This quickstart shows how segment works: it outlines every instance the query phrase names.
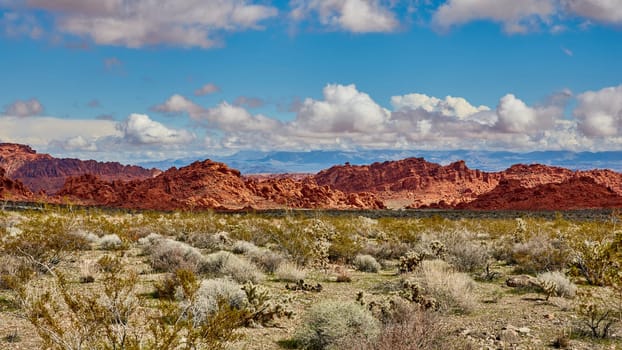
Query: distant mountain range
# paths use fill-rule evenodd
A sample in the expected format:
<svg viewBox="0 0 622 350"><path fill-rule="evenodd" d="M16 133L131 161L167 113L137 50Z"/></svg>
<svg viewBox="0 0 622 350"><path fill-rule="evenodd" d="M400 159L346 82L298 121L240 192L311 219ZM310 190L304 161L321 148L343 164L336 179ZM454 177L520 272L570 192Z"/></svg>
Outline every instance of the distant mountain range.
<svg viewBox="0 0 622 350"><path fill-rule="evenodd" d="M540 164L563 167L574 170L607 169L622 171L622 151L594 152L548 151L523 153L494 151L473 151L465 150L443 151L408 150L360 150L358 151L324 151L290 152L277 151L273 152L244 151L228 156L211 156L207 154L203 157L195 157L138 163L141 167L165 170L173 166L182 167L206 158L225 163L234 168L240 170L242 174L316 173L334 165L349 163L353 165L361 165L392 160L396 160L412 157L422 157L431 162L445 165L458 160L464 160L470 169L478 169L484 171L501 171L516 163L529 164Z"/></svg>

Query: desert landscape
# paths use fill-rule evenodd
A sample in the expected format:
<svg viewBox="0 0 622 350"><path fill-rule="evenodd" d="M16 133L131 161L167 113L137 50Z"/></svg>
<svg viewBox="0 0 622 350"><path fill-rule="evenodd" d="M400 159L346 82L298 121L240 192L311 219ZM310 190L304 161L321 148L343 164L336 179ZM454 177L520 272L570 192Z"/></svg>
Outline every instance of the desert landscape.
<svg viewBox="0 0 622 350"><path fill-rule="evenodd" d="M37 153L26 145L4 144L0 146L1 173L0 190L4 204L0 213L0 314L2 347L14 349L52 348L57 349L431 349L537 349L541 348L616 349L622 342L622 246L620 174L609 170L576 171L541 165L516 165L495 174L467 168L463 161L444 166L413 158L364 166L338 165L315 174L245 175L223 164L208 160L162 171L97 162L61 159Z"/></svg>
<svg viewBox="0 0 622 350"><path fill-rule="evenodd" d="M0 350L538 350L543 349L622 350L622 2L618 0L0 0Z"/></svg>

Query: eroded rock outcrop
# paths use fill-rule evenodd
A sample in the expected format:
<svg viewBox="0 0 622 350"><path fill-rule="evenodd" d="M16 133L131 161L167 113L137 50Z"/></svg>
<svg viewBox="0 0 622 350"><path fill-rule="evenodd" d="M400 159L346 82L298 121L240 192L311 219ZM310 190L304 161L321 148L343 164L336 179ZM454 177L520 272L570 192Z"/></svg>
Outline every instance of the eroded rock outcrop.
<svg viewBox="0 0 622 350"><path fill-rule="evenodd" d="M4 168L0 167L0 200L8 200L27 201L33 199L33 193L26 188L21 182L10 179L6 176L6 172Z"/></svg>
<svg viewBox="0 0 622 350"><path fill-rule="evenodd" d="M0 166L5 168L7 177L21 182L34 192L44 191L49 194L53 194L60 190L68 178L85 174L97 175L101 179L110 181L119 180L130 181L130 180L151 178L161 172L156 169L147 169L137 166L125 165L115 162L100 162L92 160L83 160L67 158L55 158L48 154L40 154L27 145L8 143L0 143Z"/></svg>
<svg viewBox="0 0 622 350"><path fill-rule="evenodd" d="M480 196L475 200L468 203L463 203L456 206L457 209L494 210L560 210L602 208L622 208L622 197L610 188L596 182L594 178L586 176L574 176L562 182L541 184L531 187L525 187L518 179L503 179L494 190Z"/></svg>
<svg viewBox="0 0 622 350"><path fill-rule="evenodd" d="M79 203L86 204L128 208L165 210L182 209L229 209L234 210L246 208L266 209L277 208L293 208L374 209L383 208L382 203L371 194L348 194L333 190L326 186L318 186L313 179L294 180L289 178L275 178L262 181L243 178L237 170L232 169L221 163L205 160L178 169L172 168L154 178L143 180L107 182L93 175L85 175L68 179L65 185L58 195L69 198Z"/></svg>
<svg viewBox="0 0 622 350"><path fill-rule="evenodd" d="M386 162L360 166L345 165L332 167L315 175L314 179L321 185L326 185L347 193L358 192L373 192L390 207L403 207L407 206L418 207L442 201L451 205L475 199L480 194L492 190L498 183L499 175L469 169L463 161L455 162L445 166L425 161L423 158L408 158L403 160Z"/></svg>

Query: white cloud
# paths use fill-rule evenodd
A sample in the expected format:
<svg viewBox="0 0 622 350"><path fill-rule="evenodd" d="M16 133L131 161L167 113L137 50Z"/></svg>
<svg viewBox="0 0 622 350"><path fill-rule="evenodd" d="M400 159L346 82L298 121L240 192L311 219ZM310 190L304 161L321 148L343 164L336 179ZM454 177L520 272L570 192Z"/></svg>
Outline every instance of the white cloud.
<svg viewBox="0 0 622 350"><path fill-rule="evenodd" d="M4 114L11 116L24 117L28 117L42 114L44 108L42 104L37 99L33 98L28 100L19 100L15 101L11 104L5 107Z"/></svg>
<svg viewBox="0 0 622 350"><path fill-rule="evenodd" d="M187 143L193 141L195 137L193 134L186 130L171 129L156 121L151 120L148 115L140 114L131 114L126 120L116 125L117 129L122 132L124 140L132 144L178 144Z"/></svg>
<svg viewBox="0 0 622 350"><path fill-rule="evenodd" d="M213 108L209 109L199 115L193 116L197 120L203 120L207 121L209 126L228 132L236 133L239 132L270 132L280 128L282 124L277 120L261 115L252 115L245 109L239 106L231 105L224 102Z"/></svg>
<svg viewBox="0 0 622 350"><path fill-rule="evenodd" d="M116 128L116 122L105 120L87 120L63 119L51 117L33 117L29 118L9 117L0 117L0 141L9 142L22 143L44 148L54 141L59 140L68 140L73 138L82 137L86 139L98 139L113 136L113 137L121 135Z"/></svg>
<svg viewBox="0 0 622 350"><path fill-rule="evenodd" d="M220 88L216 85L212 83L208 83L199 88L195 90L194 95L197 96L201 96L218 92L220 91Z"/></svg>
<svg viewBox="0 0 622 350"><path fill-rule="evenodd" d="M622 85L615 87L610 87L604 88L598 91L587 91L577 96L578 105L573 112L579 123L579 129L586 135L592 137L619 137L622 133Z"/></svg>
<svg viewBox="0 0 622 350"><path fill-rule="evenodd" d="M79 135L78 136L72 137L65 140L57 143L60 147L67 151L88 151L93 152L98 150L98 148L95 140L87 141L83 136Z"/></svg>
<svg viewBox="0 0 622 350"><path fill-rule="evenodd" d="M489 107L481 105L477 107L473 106L465 98L448 96L443 99L428 96L424 94L413 93L411 94L400 96L393 96L391 99L392 106L397 109L405 108L416 109L422 109L428 112L439 112L445 116L454 116L460 119L463 119L479 112L486 111L490 111Z"/></svg>
<svg viewBox="0 0 622 350"><path fill-rule="evenodd" d="M377 104L368 94L358 91L355 85L348 85L328 84L323 90L324 100L319 101L308 98L304 100L293 123L293 128L301 128L308 131L317 132L347 133L356 132L382 132L390 116L390 112Z"/></svg>
<svg viewBox="0 0 622 350"><path fill-rule="evenodd" d="M582 17L599 22L614 24L622 24L622 4L617 0L562 0L562 3L568 11Z"/></svg>
<svg viewBox="0 0 622 350"><path fill-rule="evenodd" d="M166 113L188 113L191 115L195 115L201 112L203 109L199 106L194 103L183 96L178 94L175 94L168 98L163 104L157 105L152 108L154 111Z"/></svg>
<svg viewBox="0 0 622 350"><path fill-rule="evenodd" d="M502 23L506 32L511 33L523 33L537 28L539 24L548 22L550 17L555 14L557 10L555 0L549 0L449 0L448 2L439 7L433 16L433 22L439 29L446 30L454 26L461 25L472 21L481 20L490 20Z"/></svg>
<svg viewBox="0 0 622 350"><path fill-rule="evenodd" d="M24 5L14 1L13 7L48 11L55 20L55 25L60 32L92 39L96 44L124 46L134 48L161 44L173 46L210 48L219 43L213 37L220 32L253 29L261 29L260 22L277 15L277 9L271 6L250 3L246 0L193 0L179 1L125 0L86 1L80 0L65 0L53 1L33 0Z"/></svg>
<svg viewBox="0 0 622 350"><path fill-rule="evenodd" d="M312 13L316 13L321 24L332 28L336 28L357 33L376 32L390 32L396 30L399 25L399 22L390 8L390 3L377 0L293 0L291 8L290 17L298 21L308 18Z"/></svg>

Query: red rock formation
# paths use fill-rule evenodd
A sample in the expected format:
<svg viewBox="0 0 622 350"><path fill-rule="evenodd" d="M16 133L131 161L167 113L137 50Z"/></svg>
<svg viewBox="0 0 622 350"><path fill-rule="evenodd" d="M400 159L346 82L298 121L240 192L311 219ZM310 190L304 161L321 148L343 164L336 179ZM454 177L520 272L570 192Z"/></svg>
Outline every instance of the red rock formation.
<svg viewBox="0 0 622 350"><path fill-rule="evenodd" d="M0 167L0 199L5 200L11 200L24 201L33 199L33 193L26 188L21 182L12 180L6 177L6 172L4 168Z"/></svg>
<svg viewBox="0 0 622 350"><path fill-rule="evenodd" d="M55 158L47 154L39 154L27 145L0 143L0 166L4 167L9 178L20 181L35 192L42 190L51 195L61 189L67 178L84 174L98 175L101 179L110 181L117 180L130 180L151 178L161 172L155 169L145 169L141 167L124 165L116 162L99 162L92 160L83 161L77 159Z"/></svg>
<svg viewBox="0 0 622 350"><path fill-rule="evenodd" d="M305 178L301 180L296 180L289 178L273 178L258 182L251 181L247 184L258 194L269 202L275 203L283 207L298 208L348 209L354 208L369 209L380 209L384 208L384 204L371 193L354 193L346 194L340 191L331 189L327 186L319 186L312 178Z"/></svg>
<svg viewBox="0 0 622 350"><path fill-rule="evenodd" d="M180 169L172 168L154 178L143 180L106 182L93 175L86 175L69 179L58 195L82 204L99 205L128 208L165 210L182 209L232 209L255 208L259 209L280 208L328 208L345 209L349 208L376 209L384 207L372 194L347 194L319 186L311 179L300 181L289 179L271 179L260 182L252 179L244 180L238 171L229 168L224 164L207 160L202 162L196 162Z"/></svg>
<svg viewBox="0 0 622 350"><path fill-rule="evenodd" d="M473 200L479 194L492 190L498 184L498 175L469 169L462 160L445 166L428 162L421 158L409 158L403 160L378 163L362 166L335 166L318 173L314 178L320 185L326 185L347 193L358 192L372 192L390 206L399 207L410 205L417 207L443 201L452 204Z"/></svg>
<svg viewBox="0 0 622 350"><path fill-rule="evenodd" d="M527 188L518 179L503 179L494 190L480 196L472 202L459 204L455 208L462 209L493 210L563 210L597 208L622 208L622 197L610 188L596 182L592 177L580 176L575 176L559 183L546 183Z"/></svg>

